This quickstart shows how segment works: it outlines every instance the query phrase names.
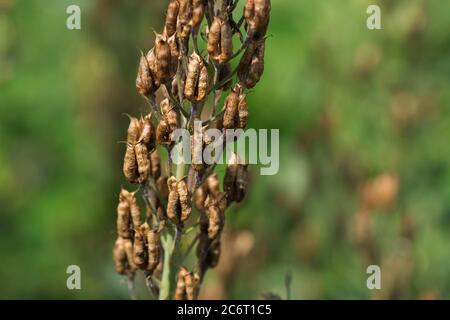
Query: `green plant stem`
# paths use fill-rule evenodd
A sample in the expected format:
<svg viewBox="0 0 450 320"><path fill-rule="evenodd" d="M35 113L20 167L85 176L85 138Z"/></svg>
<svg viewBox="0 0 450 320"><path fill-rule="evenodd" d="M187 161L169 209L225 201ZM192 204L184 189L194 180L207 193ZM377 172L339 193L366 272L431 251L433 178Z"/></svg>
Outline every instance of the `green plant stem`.
<svg viewBox="0 0 450 320"><path fill-rule="evenodd" d="M178 256L180 255L179 250L179 245L181 233L180 227L176 226L173 228L168 228L161 236L161 240L164 253L163 273L161 279L159 299L162 300L172 299L176 285L176 275L179 268L179 261ZM182 163L176 166L176 177L178 181L184 177L185 169L186 165Z"/></svg>

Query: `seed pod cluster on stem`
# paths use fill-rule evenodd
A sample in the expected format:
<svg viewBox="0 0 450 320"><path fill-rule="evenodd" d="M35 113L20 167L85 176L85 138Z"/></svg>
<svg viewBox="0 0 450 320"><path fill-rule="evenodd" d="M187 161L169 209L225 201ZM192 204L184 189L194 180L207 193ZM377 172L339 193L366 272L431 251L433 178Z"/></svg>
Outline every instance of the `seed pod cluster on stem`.
<svg viewBox="0 0 450 320"><path fill-rule="evenodd" d="M219 141L232 142L226 139L225 130L247 128L249 118L249 105L247 101L247 90L256 86L263 74L266 36L270 17L271 0L246 0L241 19L234 20L238 0L170 0L166 11L164 28L161 33L155 32L151 48L141 53L137 60L136 88L149 108L148 114L140 117L130 117L122 172L127 182L135 186L135 191L131 192L121 188L117 210L117 236L113 251L114 266L117 272L132 281L136 272L142 269L151 296L156 299L197 299L205 273L219 263L221 252L221 236L225 227L226 209L234 203L242 202L248 190L248 167L235 153L230 157L224 178L221 182L215 170L215 163L204 162L203 151L217 139L207 134L209 128L219 129L221 136ZM172 151L177 151L182 142L175 141L176 129L186 129L190 136L188 149L191 149L190 163L181 163L174 161ZM215 156L218 160L227 149L224 144ZM239 41L241 45L237 49L232 46ZM192 254L194 259L183 260ZM199 46L199 41L204 41L203 46Z"/></svg>

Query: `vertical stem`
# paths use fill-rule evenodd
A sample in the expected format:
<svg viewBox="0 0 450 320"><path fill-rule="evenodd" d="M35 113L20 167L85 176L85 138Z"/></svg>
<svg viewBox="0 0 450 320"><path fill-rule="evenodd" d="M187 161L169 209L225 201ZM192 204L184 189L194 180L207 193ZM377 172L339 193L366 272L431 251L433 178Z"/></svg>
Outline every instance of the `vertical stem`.
<svg viewBox="0 0 450 320"><path fill-rule="evenodd" d="M179 268L178 262L179 248L179 239L181 232L178 225L174 231L172 228L166 230L164 234L162 234L161 239L162 244L164 252L163 274L162 275L160 289L159 299L164 300L171 299L173 296L176 284L176 275ZM186 164L182 163L176 166L176 176L177 180L181 180L184 176Z"/></svg>

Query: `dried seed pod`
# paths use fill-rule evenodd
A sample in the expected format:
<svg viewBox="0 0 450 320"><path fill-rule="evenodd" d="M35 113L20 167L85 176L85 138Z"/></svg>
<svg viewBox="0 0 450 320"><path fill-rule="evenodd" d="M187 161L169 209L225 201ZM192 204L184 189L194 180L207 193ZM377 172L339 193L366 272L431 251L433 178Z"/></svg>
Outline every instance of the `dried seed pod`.
<svg viewBox="0 0 450 320"><path fill-rule="evenodd" d="M117 228L117 232L119 237L126 239L131 239L131 232L130 228L131 220L130 206L127 198L125 195L126 190L122 189L119 196L119 203L117 209L117 222L116 220Z"/></svg>
<svg viewBox="0 0 450 320"><path fill-rule="evenodd" d="M172 131L178 128L179 126L179 118L175 107L170 101L167 97L166 99L162 100L160 105L162 112L163 115Z"/></svg>
<svg viewBox="0 0 450 320"><path fill-rule="evenodd" d="M179 9L179 4L177 0L171 0L168 6L165 23L165 34L169 37L170 37L175 34L177 25L177 21Z"/></svg>
<svg viewBox="0 0 450 320"><path fill-rule="evenodd" d="M193 29L198 27L201 23L204 17L204 10L205 12L204 4L204 0L192 0L192 14L191 18L189 22L189 26Z"/></svg>
<svg viewBox="0 0 450 320"><path fill-rule="evenodd" d="M238 110L239 100L239 94L234 89L232 90L231 90L228 96L225 101L224 109L223 122L223 128L226 129L233 129L237 128L239 120L239 114Z"/></svg>
<svg viewBox="0 0 450 320"><path fill-rule="evenodd" d="M238 67L238 77L241 84L246 88L253 88L259 81L264 71L264 62L265 44L265 40L261 38L261 40L253 42L248 46L242 58Z"/></svg>
<svg viewBox="0 0 450 320"><path fill-rule="evenodd" d="M164 84L170 78L171 70L170 71L171 63L171 50L166 37L160 34L156 34L155 44L154 51L155 59L155 70L153 71L155 78L155 82L160 84Z"/></svg>
<svg viewBox="0 0 450 320"><path fill-rule="evenodd" d="M169 191L167 209L167 214L168 218L176 222L177 222L180 217L180 207L179 198L177 190L177 182L176 178L172 176L167 180L167 184Z"/></svg>
<svg viewBox="0 0 450 320"><path fill-rule="evenodd" d="M226 64L230 59L232 55L232 28L230 23L228 19L223 19L219 16L215 16L213 21L209 30L208 34L207 49L212 59L220 64Z"/></svg>
<svg viewBox="0 0 450 320"><path fill-rule="evenodd" d="M196 87L198 80L200 72L200 70L201 58L195 52L189 57L188 64L188 69L185 86L184 91L184 93L185 97L191 101L195 100Z"/></svg>
<svg viewBox="0 0 450 320"><path fill-rule="evenodd" d="M239 128L243 129L247 126L248 122L249 112L245 94L241 93L239 96L238 113L239 122L238 124Z"/></svg>
<svg viewBox="0 0 450 320"><path fill-rule="evenodd" d="M179 38L184 39L184 40L188 39L189 35L191 29L189 25L190 19L192 15L192 1L190 0L178 0L179 2L179 9L177 25L177 31Z"/></svg>
<svg viewBox="0 0 450 320"><path fill-rule="evenodd" d="M123 242L126 254L128 264L128 268L129 272L133 273L138 269L134 262L133 245L132 241L129 239L123 239Z"/></svg>
<svg viewBox="0 0 450 320"><path fill-rule="evenodd" d="M238 202L238 203L242 201L245 195L246 190L248 182L248 166L241 163L239 158L234 152L230 158L226 170L223 186L226 193L227 202L228 204L234 201Z"/></svg>
<svg viewBox="0 0 450 320"><path fill-rule="evenodd" d="M247 165L239 165L238 168L236 178L235 200L237 203L241 202L244 198L246 193L248 182L248 169Z"/></svg>
<svg viewBox="0 0 450 320"><path fill-rule="evenodd" d="M136 80L136 86L138 93L142 96L147 96L154 92L155 91L154 84L149 64L145 56L141 53L140 64L139 62L138 72Z"/></svg>
<svg viewBox="0 0 450 320"><path fill-rule="evenodd" d="M141 214L139 206L136 198L135 193L131 193L125 190L122 190L124 197L126 197L128 201L130 207L130 211L132 220L133 226L135 229L139 227L142 224L141 219Z"/></svg>
<svg viewBox="0 0 450 320"><path fill-rule="evenodd" d="M181 221L185 221L189 219L192 209L191 211L190 195L188 191L186 180L185 178L184 178L179 181L178 181L176 189L178 194L181 211Z"/></svg>
<svg viewBox="0 0 450 320"><path fill-rule="evenodd" d="M147 233L148 258L148 263L147 270L151 273L153 272L158 265L160 258L160 251L161 247L160 240L160 233L156 230L149 230Z"/></svg>
<svg viewBox="0 0 450 320"><path fill-rule="evenodd" d="M198 81L197 96L195 100L198 102L205 100L207 98L209 81L209 77L207 69L202 62L201 64L199 80Z"/></svg>
<svg viewBox="0 0 450 320"><path fill-rule="evenodd" d="M170 68L170 76L171 78L175 76L177 72L180 53L177 40L175 34L168 39L168 43L170 48L171 57ZM174 81L175 84L177 84L177 81ZM172 85L173 87L173 82Z"/></svg>
<svg viewBox="0 0 450 320"><path fill-rule="evenodd" d="M127 144L127 148L125 154L123 168L123 172L126 179L131 183L136 183L139 175L138 169L138 165L134 148L138 140L140 133L140 125L138 119L130 117L130 124L128 129Z"/></svg>
<svg viewBox="0 0 450 320"><path fill-rule="evenodd" d="M155 49L153 48L149 50L145 57L149 68L152 79L153 87L150 93L155 93L158 89L160 87L161 83L157 78L156 74L157 66L157 59L155 55Z"/></svg>
<svg viewBox="0 0 450 320"><path fill-rule="evenodd" d="M150 165L149 152L146 145L142 143L138 143L137 145L136 143L135 149L136 159L138 164L138 168L139 176L138 181L141 185L142 184L146 182L149 176L151 170Z"/></svg>
<svg viewBox="0 0 450 320"><path fill-rule="evenodd" d="M185 300L187 299L186 292L185 280L184 279L188 272L187 268L183 266L181 266L177 276L177 281L175 293L175 300Z"/></svg>
<svg viewBox="0 0 450 320"><path fill-rule="evenodd" d="M146 237L149 227L147 223L145 223L136 229L133 245L133 257L135 265L140 269L144 270L147 266L148 261L147 254Z"/></svg>
<svg viewBox="0 0 450 320"><path fill-rule="evenodd" d="M208 190L209 193L215 197L218 197L220 193L220 184L218 179L218 175L217 173L213 173L207 178L206 183Z"/></svg>
<svg viewBox="0 0 450 320"><path fill-rule="evenodd" d="M198 274L196 273L191 272L186 274L184 278L186 290L186 294L187 300L195 300L198 298L199 286L200 278Z"/></svg>
<svg viewBox="0 0 450 320"><path fill-rule="evenodd" d="M204 100L207 96L209 81L208 72L200 56L194 52L189 58L188 69L184 90L184 94L187 99L192 102L199 102Z"/></svg>
<svg viewBox="0 0 450 320"><path fill-rule="evenodd" d="M244 7L244 17L249 28L248 32L253 38L258 39L262 38L266 33L270 18L271 3L270 0L247 0L247 1Z"/></svg>
<svg viewBox="0 0 450 320"><path fill-rule="evenodd" d="M205 183L204 183L199 187L197 188L194 194L194 204L197 209L201 211L205 210L204 209L204 205L208 192L207 187Z"/></svg>
<svg viewBox="0 0 450 320"><path fill-rule="evenodd" d="M123 240L120 236L116 241L113 250L113 260L116 272L119 274L124 275L127 273L128 267L128 262L124 245Z"/></svg>
<svg viewBox="0 0 450 320"><path fill-rule="evenodd" d="M171 132L170 127L166 120L165 119L161 119L157 127L156 136L156 140L159 144L169 146L174 142L171 139Z"/></svg>
<svg viewBox="0 0 450 320"><path fill-rule="evenodd" d="M151 171L151 175L155 181L158 181L161 176L161 169L160 158L159 153L157 149L154 149L150 154Z"/></svg>
<svg viewBox="0 0 450 320"><path fill-rule="evenodd" d="M208 219L208 238L211 240L217 239L219 236L224 226L225 220L224 210L222 210L221 205L218 199L213 199L213 196L208 196L205 202L206 212Z"/></svg>
<svg viewBox="0 0 450 320"><path fill-rule="evenodd" d="M151 114L149 114L139 120L140 124L140 136L137 143L142 143L147 146L148 150L153 150L155 146L154 142L155 136L155 131L151 121Z"/></svg>
<svg viewBox="0 0 450 320"><path fill-rule="evenodd" d="M216 239L211 243L208 251L206 255L205 262L208 267L212 268L216 267L219 261L220 256L221 252L221 244L220 239Z"/></svg>
<svg viewBox="0 0 450 320"><path fill-rule="evenodd" d="M224 64L228 62L231 58L233 53L232 38L233 32L232 34L232 29L230 23L227 18L227 20L223 21L221 27L221 53L218 61L220 64Z"/></svg>
<svg viewBox="0 0 450 320"><path fill-rule="evenodd" d="M207 50L211 57L215 60L217 60L221 53L220 46L221 21L220 17L215 16L213 21L209 29L207 43Z"/></svg>

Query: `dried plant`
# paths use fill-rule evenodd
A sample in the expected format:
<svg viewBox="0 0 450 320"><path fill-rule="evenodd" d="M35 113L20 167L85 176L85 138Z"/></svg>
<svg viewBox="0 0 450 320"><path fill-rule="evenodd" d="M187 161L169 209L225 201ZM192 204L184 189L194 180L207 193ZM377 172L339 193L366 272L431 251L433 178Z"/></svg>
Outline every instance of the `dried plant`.
<svg viewBox="0 0 450 320"><path fill-rule="evenodd" d="M247 166L234 154L228 163L222 191L218 177L214 172L215 164L205 164L195 151L200 145L200 151L212 141L202 132L206 128L227 129L244 129L247 125L249 114L246 98L246 90L255 86L263 74L265 42L271 7L270 0L247 0L241 17L237 22L233 16L239 0L171 0L168 6L163 34L156 33L153 49L141 54L136 82L137 91L150 105L150 113L140 118L130 117L123 169L124 176L129 183L139 185L135 193L121 189L117 211L117 239L112 253L117 273L127 277L132 291L135 272L143 270L148 288L153 296L162 299L197 299L206 270L217 266L221 251L221 235L225 222L225 210L234 202L241 202L245 195L248 182ZM173 138L174 131L179 128L189 129L193 149L192 164L173 164L170 154L177 143ZM196 245L197 264L190 269L182 264ZM161 167L158 146L169 153L165 173ZM194 134L193 121L202 121L203 127L200 134ZM137 195L143 198L145 205L145 221L137 201ZM233 37L240 40L240 48L233 51ZM206 42L206 52L199 51L199 39ZM222 110L217 110L222 95L227 95ZM186 239L192 241L186 248L181 245ZM240 57L233 71L232 62Z"/></svg>

